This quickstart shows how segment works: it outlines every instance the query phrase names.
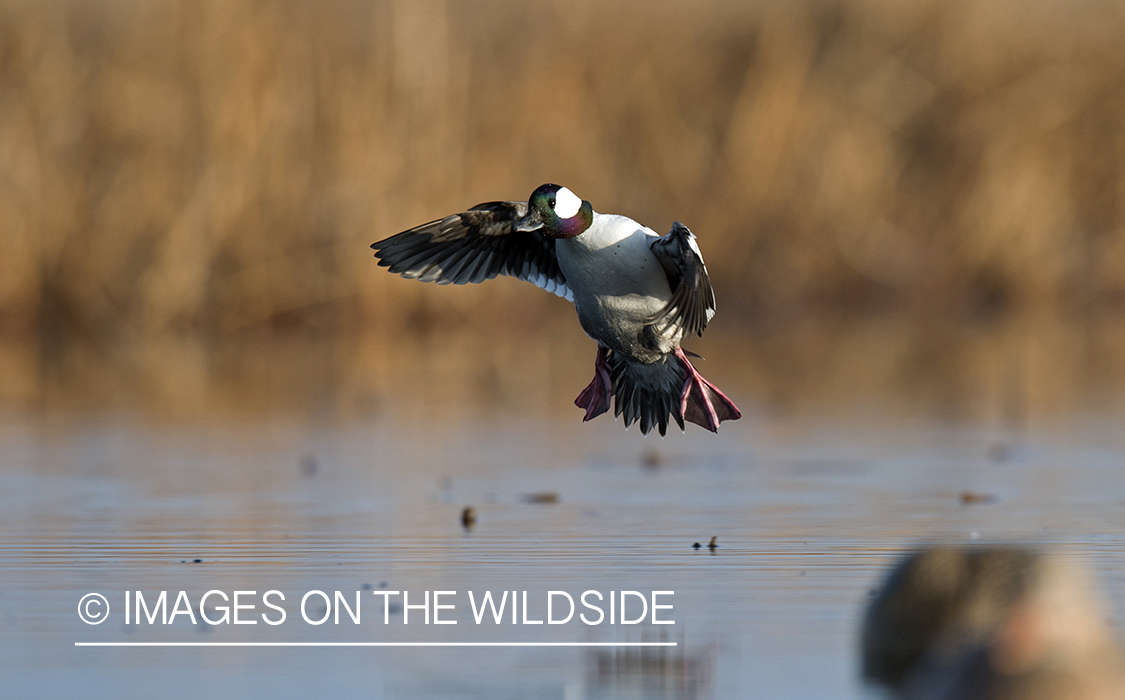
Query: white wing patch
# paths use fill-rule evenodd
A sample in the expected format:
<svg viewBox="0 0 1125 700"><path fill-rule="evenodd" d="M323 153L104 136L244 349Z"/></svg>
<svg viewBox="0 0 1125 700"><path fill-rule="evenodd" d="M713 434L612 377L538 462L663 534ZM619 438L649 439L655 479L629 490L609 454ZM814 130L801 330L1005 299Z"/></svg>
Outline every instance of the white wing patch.
<svg viewBox="0 0 1125 700"><path fill-rule="evenodd" d="M700 262L700 263L706 273L706 267L700 250L697 244L695 235L689 232L687 236L688 242L690 247ZM706 310L706 320L709 322L715 314L715 309L709 306Z"/></svg>
<svg viewBox="0 0 1125 700"><path fill-rule="evenodd" d="M566 187L562 187L555 195L556 203L554 209L557 216L561 219L568 219L576 215L582 206L582 200L578 197Z"/></svg>
<svg viewBox="0 0 1125 700"><path fill-rule="evenodd" d="M696 238L694 234L688 233L687 237L690 247L695 254L699 259L702 264L703 258L700 250L696 242Z"/></svg>
<svg viewBox="0 0 1125 700"><path fill-rule="evenodd" d="M523 278L535 285L564 299L573 303L573 293L566 284L559 284L554 280L541 273L537 277L533 278L529 276Z"/></svg>

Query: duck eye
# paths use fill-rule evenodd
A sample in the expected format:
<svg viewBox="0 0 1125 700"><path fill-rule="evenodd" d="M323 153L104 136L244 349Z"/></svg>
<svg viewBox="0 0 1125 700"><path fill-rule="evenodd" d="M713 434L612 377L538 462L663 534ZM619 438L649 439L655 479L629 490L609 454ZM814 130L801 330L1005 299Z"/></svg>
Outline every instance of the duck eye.
<svg viewBox="0 0 1125 700"><path fill-rule="evenodd" d="M548 204L551 209L554 209L556 204L556 200L554 198L550 198L549 200L548 198Z"/></svg>

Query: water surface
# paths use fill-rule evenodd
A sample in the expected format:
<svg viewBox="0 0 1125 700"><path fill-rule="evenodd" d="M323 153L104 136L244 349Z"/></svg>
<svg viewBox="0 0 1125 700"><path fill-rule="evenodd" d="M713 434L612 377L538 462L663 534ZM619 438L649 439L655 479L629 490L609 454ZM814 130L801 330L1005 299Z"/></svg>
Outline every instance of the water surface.
<svg viewBox="0 0 1125 700"><path fill-rule="evenodd" d="M282 419L227 424L157 425L135 418L8 420L0 434L0 614L6 694L15 697L186 697L659 698L860 698L871 694L858 679L855 642L864 604L888 564L918 541L1018 540L1047 543L1093 567L1112 601L1115 621L1125 609L1124 443L1109 420L1090 417L1062 429L1020 435L893 418L789 421L753 415L713 436L701 430L647 440L607 419L588 424L486 415L423 428L391 423L314 425ZM475 624L463 601L466 591L529 591L531 618L541 617L546 590L674 591L673 626ZM123 624L123 592L187 591L194 602L208 589L285 592L288 616L284 625L193 625L182 615L170 626ZM596 642L675 641L676 648L75 648L85 641L535 641ZM413 611L410 624L382 625L373 590L458 590L457 625L425 625ZM313 589L364 595L363 624L306 625L293 597ZM75 611L86 592L103 592L114 609L104 625L85 625ZM471 504L478 516L470 532L461 527L461 509ZM965 491L993 496L991 503L963 504Z"/></svg>

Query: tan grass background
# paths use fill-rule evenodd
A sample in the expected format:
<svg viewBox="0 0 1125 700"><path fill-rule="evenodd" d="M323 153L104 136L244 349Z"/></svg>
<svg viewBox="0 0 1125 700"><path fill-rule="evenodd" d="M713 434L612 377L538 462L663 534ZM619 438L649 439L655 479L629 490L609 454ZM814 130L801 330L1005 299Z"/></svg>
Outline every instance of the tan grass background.
<svg viewBox="0 0 1125 700"><path fill-rule="evenodd" d="M376 268L367 246L376 239L482 201L525 197L542 181L564 182L600 210L627 214L663 232L677 218L697 232L719 292L715 336L745 338L733 358L754 397L775 397L866 385L901 393L974 394L982 386L1019 386L994 397L1040 395L1046 406L1125 376L1125 348L1114 320L1125 288L1125 7L1112 0L854 0L647 2L124 0L1 0L0 7L0 393L20 407L77 391L103 404L121 392L157 396L157 403L203 410L223 395L235 403L297 385L300 404L319 391L330 405L384 405L420 355L401 347L443 348L455 334L511 338L508 361L481 347L448 381L517 403L538 370L508 389L497 379L521 360L521 342L568 350L546 364L569 378L591 354L565 303L513 281L455 290L405 282Z"/></svg>

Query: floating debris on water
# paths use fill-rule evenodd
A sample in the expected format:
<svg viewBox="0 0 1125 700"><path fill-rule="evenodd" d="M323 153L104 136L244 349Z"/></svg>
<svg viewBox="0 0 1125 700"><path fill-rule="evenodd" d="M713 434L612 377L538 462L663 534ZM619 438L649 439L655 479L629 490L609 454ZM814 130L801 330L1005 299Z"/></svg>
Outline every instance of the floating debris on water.
<svg viewBox="0 0 1125 700"><path fill-rule="evenodd" d="M523 502L531 504L555 504L559 502L560 498L558 492L539 492L537 493L525 494L522 498Z"/></svg>
<svg viewBox="0 0 1125 700"><path fill-rule="evenodd" d="M960 500L963 505L980 504L988 504L996 502L999 499L993 494L968 491L963 491L960 495Z"/></svg>
<svg viewBox="0 0 1125 700"><path fill-rule="evenodd" d="M708 545L709 550L713 553L718 548L717 541L717 536L712 536Z"/></svg>
<svg viewBox="0 0 1125 700"><path fill-rule="evenodd" d="M471 506L466 506L461 513L461 524L465 530L470 530L474 525L477 519L475 509Z"/></svg>

